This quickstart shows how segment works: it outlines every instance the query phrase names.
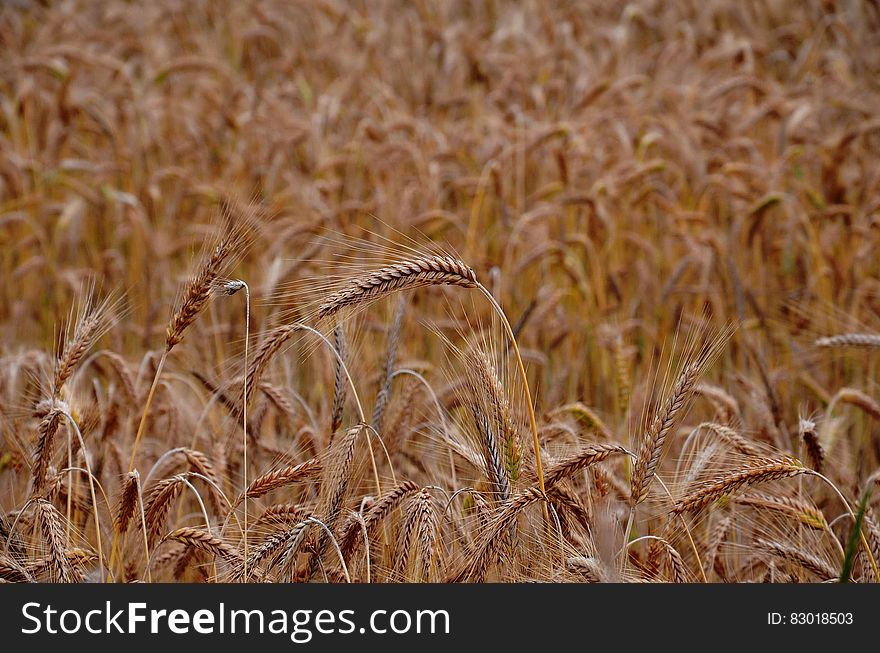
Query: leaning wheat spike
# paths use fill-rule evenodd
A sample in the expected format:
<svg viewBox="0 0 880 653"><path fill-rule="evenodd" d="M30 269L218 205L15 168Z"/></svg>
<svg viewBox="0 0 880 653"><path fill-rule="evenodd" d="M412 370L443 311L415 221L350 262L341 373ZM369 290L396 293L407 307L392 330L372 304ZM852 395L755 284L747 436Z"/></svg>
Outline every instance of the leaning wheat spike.
<svg viewBox="0 0 880 653"><path fill-rule="evenodd" d="M48 562L54 582L68 583L72 581L72 575L68 559L65 553L64 516L48 501L39 498L36 502L36 515L43 535L43 539L48 549Z"/></svg>
<svg viewBox="0 0 880 653"><path fill-rule="evenodd" d="M368 534L374 531L377 526L407 497L420 489L419 485L412 481L404 481L404 482L385 492L369 509L364 516L364 521ZM354 553L362 542L359 536L360 526L353 520L343 531L340 546L344 556L349 557Z"/></svg>
<svg viewBox="0 0 880 653"><path fill-rule="evenodd" d="M421 564L421 576L414 579L419 582L430 582L431 575L434 559L434 550L438 535L437 531L436 516L433 499L428 489L422 489L413 499L416 527L418 560Z"/></svg>
<svg viewBox="0 0 880 653"><path fill-rule="evenodd" d="M139 483L139 479L137 469L124 476L121 484L122 488L117 503L114 519L117 532L123 534L126 532L131 518L135 515Z"/></svg>
<svg viewBox="0 0 880 653"><path fill-rule="evenodd" d="M56 361L53 382L53 397L57 397L65 383L69 379L78 363L107 327L107 303L96 306L91 306L91 301L87 299L88 303L76 326L72 339L64 343L63 348Z"/></svg>
<svg viewBox="0 0 880 653"><path fill-rule="evenodd" d="M701 374L718 350L718 342L707 341L693 361L684 367L677 379L666 401L660 410L656 412L645 434L632 474L630 503L632 508L646 499L658 464L662 453L665 440L683 411L686 403L690 398Z"/></svg>
<svg viewBox="0 0 880 653"><path fill-rule="evenodd" d="M307 479L317 477L322 467L321 462L315 457L297 465L287 466L267 473L257 478L251 482L245 494L240 495L233 504L233 508L239 506L244 499L246 494L247 498L258 498L276 489Z"/></svg>
<svg viewBox="0 0 880 653"><path fill-rule="evenodd" d="M823 469L825 456L823 447L819 441L815 423L811 420L801 419L799 423L799 435L804 444L807 457L811 467L817 472L822 473Z"/></svg>
<svg viewBox="0 0 880 653"><path fill-rule="evenodd" d="M289 530L277 532L270 535L257 547L252 550L248 558L248 569L254 570L259 562L269 558L278 552L287 543L290 538L292 533L296 534L304 530L307 523L307 519L301 520Z"/></svg>
<svg viewBox="0 0 880 653"><path fill-rule="evenodd" d="M5 555L0 555L0 579L7 582L18 583L29 583L35 581L26 569L20 565L12 558Z"/></svg>
<svg viewBox="0 0 880 653"><path fill-rule="evenodd" d="M281 524L296 523L302 521L308 517L310 512L307 508L300 504L290 503L276 504L268 508L253 522L252 528L262 524Z"/></svg>
<svg viewBox="0 0 880 653"><path fill-rule="evenodd" d="M329 296L318 308L318 315L321 319L332 315L345 307L376 299L397 291L431 285L454 285L472 288L478 286L475 272L463 262L449 256L423 256L399 262L349 280L344 287Z"/></svg>
<svg viewBox="0 0 880 653"><path fill-rule="evenodd" d="M223 227L223 232L218 242L208 254L202 258L194 274L187 282L166 329L166 351L170 351L173 347L181 342L185 331L205 308L217 288L217 282L229 269L242 251L246 234L241 228L234 227L230 220Z"/></svg>
<svg viewBox="0 0 880 653"><path fill-rule="evenodd" d="M732 471L705 482L676 503L673 512L678 513L689 511L696 511L710 504L717 499L734 493L741 488L765 482L799 475L811 471L794 458L784 456L779 458L761 458L751 461L740 469Z"/></svg>
<svg viewBox="0 0 880 653"><path fill-rule="evenodd" d="M548 492L548 497L558 509L566 511L573 518L586 528L590 528L591 522L590 510L584 504L582 499L574 489L571 483L558 483L549 487Z"/></svg>
<svg viewBox="0 0 880 653"><path fill-rule="evenodd" d="M714 569L721 576L723 573L723 560L717 557L723 543L729 532L733 522L730 516L726 516L717 523L712 530L703 559L706 573Z"/></svg>
<svg viewBox="0 0 880 653"><path fill-rule="evenodd" d="M63 412L60 408L51 407L49 411L41 420L38 426L38 432L37 443L33 457L32 475L33 487L35 493L41 490L45 483L47 470L52 458L55 436L60 425Z"/></svg>
<svg viewBox="0 0 880 653"><path fill-rule="evenodd" d="M345 401L346 397L347 387L343 364L347 362L348 356L346 339L342 325L337 325L334 331L334 345L338 354L334 361L335 367L333 404L331 414L331 427L330 431L332 444L332 437L340 427L342 422Z"/></svg>
<svg viewBox="0 0 880 653"><path fill-rule="evenodd" d="M521 460L519 436L513 422L511 407L494 365L487 352L480 348L474 348L469 352L468 359L471 364L469 368L471 373L475 375L474 385L481 390L480 394L486 397L493 426L501 441L503 452L504 468L511 482L515 483L520 474Z"/></svg>
<svg viewBox="0 0 880 653"><path fill-rule="evenodd" d="M766 550L774 555L793 563L815 575L823 581L835 578L840 574L830 564L816 556L786 543L770 541L758 537L754 543L759 547Z"/></svg>
<svg viewBox="0 0 880 653"><path fill-rule="evenodd" d="M671 580L675 583L688 583L688 578L687 569L680 553L667 541L664 539L661 541L667 553L669 566L671 573Z"/></svg>
<svg viewBox="0 0 880 653"><path fill-rule="evenodd" d="M219 514L225 502L223 495L220 489L220 478L214 466L209 459L207 455L200 451L187 448L182 451L191 470L196 472L207 478L212 482L208 484L209 497L215 509Z"/></svg>
<svg viewBox="0 0 880 653"><path fill-rule="evenodd" d="M177 541L189 546L212 553L222 558L228 562L237 564L241 562L241 556L234 548L219 537L201 528L182 527L168 534L165 539Z"/></svg>
<svg viewBox="0 0 880 653"><path fill-rule="evenodd" d="M393 374L396 363L399 340L406 303L402 297L398 303L388 337L388 347L382 375L382 382L376 400L372 417L373 428L379 433L383 432L383 421L385 409L391 398Z"/></svg>
<svg viewBox="0 0 880 653"><path fill-rule="evenodd" d="M582 402L574 402L555 409L549 414L553 415L565 412L571 413L577 420L583 423L589 428L596 430L604 439L611 439L612 435L611 431L604 422L594 410Z"/></svg>
<svg viewBox="0 0 880 653"><path fill-rule="evenodd" d="M738 401L721 388L705 383L701 383L694 387L695 394L701 395L709 400L713 405L723 421L729 421L740 415L740 411Z"/></svg>
<svg viewBox="0 0 880 653"><path fill-rule="evenodd" d="M699 425L696 430L706 429L712 431L728 444L741 453L747 456L756 458L762 456L763 452L742 435L735 430L727 426L711 422L704 422Z"/></svg>
<svg viewBox="0 0 880 653"><path fill-rule="evenodd" d="M295 557L303 540L308 532L309 528L314 524L311 519L297 525L289 532L288 536L281 559L281 565L282 573L292 568L295 562ZM313 556L312 560L318 559Z"/></svg>
<svg viewBox="0 0 880 653"><path fill-rule="evenodd" d="M792 497L784 496L777 496L756 492L735 499L737 503L789 514L797 518L799 522L815 530L824 530L827 526L827 522L821 510L809 502Z"/></svg>
<svg viewBox="0 0 880 653"><path fill-rule="evenodd" d="M322 479L322 489L323 493L321 514L328 518L327 524L329 527L338 513L343 498L348 486L352 465L354 458L355 444L358 437L364 430L364 424L356 424L346 432L345 437L331 451L324 469L324 475Z"/></svg>
<svg viewBox="0 0 880 653"><path fill-rule="evenodd" d="M452 582L463 582L468 581L481 582L495 559L504 533L508 531L516 518L525 508L539 501L547 501L547 496L536 487L528 487L514 496L496 509L489 525L477 545L477 550L448 580Z"/></svg>
<svg viewBox="0 0 880 653"><path fill-rule="evenodd" d="M284 390L276 385L265 382L261 382L259 387L261 392L267 397L270 403L290 420L291 424L296 424L297 411L292 401ZM254 424L258 423L258 420L254 419Z"/></svg>
<svg viewBox="0 0 880 653"><path fill-rule="evenodd" d="M356 441L366 427L362 424L357 424L346 432L345 436L330 451L322 479L322 495L318 512L327 528L333 531L339 516L342 503L349 485L354 456ZM317 571L317 566L329 542L329 535L321 529L310 566L310 575Z"/></svg>
<svg viewBox="0 0 880 653"><path fill-rule="evenodd" d="M272 534L268 537L257 547L252 550L248 558L247 568L251 574L262 561L276 559L283 548L294 542L294 550L298 548L311 523L307 517L295 525L289 530ZM243 565L238 572L236 578L241 578L243 574Z"/></svg>
<svg viewBox="0 0 880 653"><path fill-rule="evenodd" d="M249 402L256 388L260 379L271 361L272 357L278 352L293 335L303 328L298 324L288 324L276 328L270 332L254 354L249 368L246 372L247 378L247 395L243 400Z"/></svg>
<svg viewBox="0 0 880 653"><path fill-rule="evenodd" d="M125 400L133 405L138 402L138 398L134 378L124 358L117 353L111 350L103 349L95 355L100 354L107 362L119 380Z"/></svg>
<svg viewBox="0 0 880 653"><path fill-rule="evenodd" d="M829 405L829 412L831 407L838 402L848 403L859 408L876 420L880 420L880 405L871 397L862 391L854 388L842 388L835 395Z"/></svg>
<svg viewBox="0 0 880 653"><path fill-rule="evenodd" d="M429 582L431 578L431 572L434 560L434 550L438 536L436 520L437 516L435 511L433 498L427 489L423 489L418 495L416 499L419 505L419 523L418 538L419 558L421 562L421 582Z"/></svg>
<svg viewBox="0 0 880 653"><path fill-rule="evenodd" d="M149 541L151 546L164 528L165 521L172 504L182 490L184 484L185 476L177 475L159 481L152 486L146 494L144 501L144 514Z"/></svg>
<svg viewBox="0 0 880 653"><path fill-rule="evenodd" d="M96 560L97 554L90 550L78 548L74 548L65 550L65 556L69 565L71 570L72 582L82 582L85 577L83 571L85 567ZM52 574L52 564L51 556L44 556L28 561L26 571L35 575Z"/></svg>
<svg viewBox="0 0 880 653"><path fill-rule="evenodd" d="M629 405L631 393L631 388L629 362L624 345L624 341L622 336L619 332L614 339L613 348L616 379L616 396L618 411L621 416L626 416L629 409Z"/></svg>
<svg viewBox="0 0 880 653"><path fill-rule="evenodd" d="M595 558L583 556L571 556L566 559L566 569L583 577L586 582L595 583L599 583L606 580L607 575L601 562Z"/></svg>
<svg viewBox="0 0 880 653"><path fill-rule="evenodd" d="M152 570L161 569L172 562L176 562L189 553L193 552L193 549L177 542L173 542L167 547L167 550L154 556L151 561L150 566Z"/></svg>
<svg viewBox="0 0 880 653"><path fill-rule="evenodd" d="M501 306L492 294L478 282L474 271L463 262L448 256L433 255L415 258L397 263L349 280L343 288L330 296L317 309L318 318L329 317L345 307L377 299L393 292L429 285L453 285L478 289L490 303L502 323L515 355L529 420L539 484L543 491L543 466L536 419L524 363L511 326Z"/></svg>
<svg viewBox="0 0 880 653"><path fill-rule="evenodd" d="M412 548L411 543L417 526L418 516L417 496L408 502L403 514L403 526L398 530L396 543L393 558L393 571L399 573L404 580L408 571L409 559L410 553Z"/></svg>
<svg viewBox="0 0 880 653"><path fill-rule="evenodd" d="M864 333L850 333L818 338L814 343L815 346L823 348L842 348L846 347L853 348L880 348L880 335Z"/></svg>
<svg viewBox="0 0 880 653"><path fill-rule="evenodd" d="M593 444L585 447L576 453L556 462L548 468L545 478L545 487L551 488L561 480L583 469L600 462L615 454L626 454L627 450L619 444Z"/></svg>
<svg viewBox="0 0 880 653"><path fill-rule="evenodd" d="M472 410L476 424L480 433L487 474L489 478L497 502L502 502L508 499L510 495L510 480L504 468L498 447L496 437L490 428L486 417L478 406L473 406Z"/></svg>

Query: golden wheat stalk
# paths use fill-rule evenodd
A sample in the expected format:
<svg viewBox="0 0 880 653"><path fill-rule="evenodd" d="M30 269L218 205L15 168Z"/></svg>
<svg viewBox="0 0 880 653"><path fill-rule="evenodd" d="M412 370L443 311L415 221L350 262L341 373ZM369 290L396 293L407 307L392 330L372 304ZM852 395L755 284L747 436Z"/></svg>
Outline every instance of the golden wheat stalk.
<svg viewBox="0 0 880 653"><path fill-rule="evenodd" d="M698 510L710 504L719 498L735 493L740 488L774 480L800 475L812 471L805 467L796 459L786 456L778 458L760 458L752 461L740 469L732 471L705 482L677 502L673 509L673 513L679 513Z"/></svg>
<svg viewBox="0 0 880 653"><path fill-rule="evenodd" d="M880 348L880 335L865 333L850 333L818 338L814 342L815 346L823 348L842 348L846 347L855 348Z"/></svg>
<svg viewBox="0 0 880 653"><path fill-rule="evenodd" d="M494 311L501 321L514 352L530 422L538 480L542 493L544 486L544 478L537 424L526 371L514 332L502 308L489 290L478 281L474 270L462 261L450 256L429 255L402 261L350 279L340 290L330 295L318 308L319 319L332 316L345 307L376 300L391 293L431 285L450 285L478 289L490 303ZM550 515L545 515L548 522Z"/></svg>

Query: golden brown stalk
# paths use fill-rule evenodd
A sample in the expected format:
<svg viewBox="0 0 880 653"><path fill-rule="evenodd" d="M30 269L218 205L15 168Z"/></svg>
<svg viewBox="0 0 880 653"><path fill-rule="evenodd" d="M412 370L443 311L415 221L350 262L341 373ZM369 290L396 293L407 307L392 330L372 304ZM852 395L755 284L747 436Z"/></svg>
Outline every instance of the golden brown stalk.
<svg viewBox="0 0 880 653"><path fill-rule="evenodd" d="M513 330L501 306L488 289L478 282L474 271L462 261L448 256L430 255L400 262L349 280L345 287L330 296L318 309L318 316L322 318L333 315L344 307L378 299L393 292L430 285L452 285L478 289L489 302L502 323L515 355L529 418L539 485L542 492L544 487L543 466L536 418L525 368ZM544 516L549 522L549 514Z"/></svg>
<svg viewBox="0 0 880 653"><path fill-rule="evenodd" d="M5 555L0 555L0 579L7 582L16 583L26 583L35 582L29 571L20 565L12 558Z"/></svg>
<svg viewBox="0 0 880 653"><path fill-rule="evenodd" d="M240 251L242 245L241 234L233 232L228 224L223 235L211 251L201 261L192 277L187 281L177 307L174 311L166 329L166 350L168 351L181 342L185 331L205 308L217 288L217 283L228 269Z"/></svg>
<svg viewBox="0 0 880 653"><path fill-rule="evenodd" d="M263 523L274 524L281 524L296 523L302 521L308 517L310 513L302 504L286 503L284 504L277 504L269 507L257 518L253 524L254 527Z"/></svg>
<svg viewBox="0 0 880 653"><path fill-rule="evenodd" d="M331 414L331 421L330 438L332 444L332 437L340 427L342 423L344 407L347 391L347 382L344 371L343 365L347 360L348 356L346 339L343 329L341 325L337 325L334 331L334 345L338 354L334 361L335 367L333 404Z"/></svg>
<svg viewBox="0 0 880 653"><path fill-rule="evenodd" d="M618 412L622 417L626 416L629 409L631 390L629 363L622 335L619 333L615 336L613 347L615 367L617 395L616 395Z"/></svg>
<svg viewBox="0 0 880 653"><path fill-rule="evenodd" d="M127 474L122 481L122 487L117 504L115 519L115 526L116 530L120 535L126 532L131 519L135 515L137 507L139 482L138 481L138 473L134 471Z"/></svg>
<svg viewBox="0 0 880 653"><path fill-rule="evenodd" d="M177 475L159 481L152 486L146 494L144 501L144 511L149 542L151 546L159 535L164 529L164 525L172 504L179 495L184 485L185 477L181 475Z"/></svg>
<svg viewBox="0 0 880 653"><path fill-rule="evenodd" d="M589 428L596 430L604 439L611 439L612 435L611 431L604 422L594 410L582 402L574 402L563 406L553 410L550 414L553 415L565 412L571 413L576 419L584 424Z"/></svg>
<svg viewBox="0 0 880 653"><path fill-rule="evenodd" d="M62 387L73 373L74 369L94 342L102 333L106 327L106 315L99 305L97 309L87 310L77 325L73 338L64 344L63 349L56 362L53 383L53 396L58 397Z"/></svg>
<svg viewBox="0 0 880 653"><path fill-rule="evenodd" d="M274 356L294 334L302 330L301 325L295 323L278 327L271 331L253 355L253 359L246 373L248 396L244 397L244 402L249 402L251 397L258 386L259 381Z"/></svg>
<svg viewBox="0 0 880 653"><path fill-rule="evenodd" d="M814 555L788 544L758 538L755 542L757 546L766 550L774 555L784 559L812 573L824 581L837 578L840 574L830 564Z"/></svg>
<svg viewBox="0 0 880 653"><path fill-rule="evenodd" d="M880 405L871 397L862 391L854 388L843 388L834 395L828 407L829 414L838 402L848 403L859 408L876 420L880 420Z"/></svg>
<svg viewBox="0 0 880 653"><path fill-rule="evenodd" d="M310 478L315 478L321 472L322 466L320 461L316 457L296 465L284 467L265 474L252 481L246 492L247 498L258 498L273 490ZM245 498L244 494L238 497L232 507L237 507Z"/></svg>
<svg viewBox="0 0 880 653"><path fill-rule="evenodd" d="M583 469L602 461L615 454L627 454L627 450L619 444L595 444L586 446L576 453L556 462L548 468L545 478L545 487L552 488L560 481Z"/></svg>
<svg viewBox="0 0 880 653"><path fill-rule="evenodd" d="M736 499L736 503L786 513L795 517L803 524L814 530L823 530L827 528L828 524L821 510L811 503L793 497L768 495L763 493L754 492Z"/></svg>
<svg viewBox="0 0 880 653"><path fill-rule="evenodd" d="M209 496L215 510L219 513L222 509L225 501L220 490L220 478L214 466L210 461L207 455L200 451L186 448L182 452L186 459L191 471L197 472L211 481L208 485Z"/></svg>
<svg viewBox="0 0 880 653"><path fill-rule="evenodd" d="M699 425L696 430L707 429L717 434L720 438L740 452L750 457L761 457L763 452L735 430L727 426L710 422L704 422Z"/></svg>
<svg viewBox="0 0 880 653"><path fill-rule="evenodd" d="M404 481L381 496L369 509L364 516L364 522L369 536L382 521L409 495L420 490L420 486L412 481ZM346 523L346 527L341 529L343 534L340 543L340 547L345 557L349 559L362 543L360 536L360 527L356 520Z"/></svg>
<svg viewBox="0 0 880 653"><path fill-rule="evenodd" d="M497 433L502 445L503 466L510 483L516 483L520 474L521 460L519 436L513 422L511 407L494 365L487 352L480 348L473 348L468 352L469 371L475 375L473 385L479 396L485 397L488 405L492 433Z"/></svg>
<svg viewBox="0 0 880 653"><path fill-rule="evenodd" d="M483 454L486 470L495 498L496 502L503 502L509 498L511 489L509 476L503 465L502 459L497 444L496 437L489 426L487 418L478 406L472 406L473 417L480 435L480 443L482 444Z"/></svg>
<svg viewBox="0 0 880 653"><path fill-rule="evenodd" d="M67 583L72 582L73 579L68 559L65 553L64 518L51 502L39 498L35 503L37 520L40 526L44 541L48 549L48 562L54 582Z"/></svg>
<svg viewBox="0 0 880 653"><path fill-rule="evenodd" d="M801 419L799 423L799 435L804 444L810 466L817 472L822 473L823 471L825 455L823 448L819 440L815 424L812 420Z"/></svg>
<svg viewBox="0 0 880 653"><path fill-rule="evenodd" d="M700 375L715 352L715 348L710 343L702 349L694 361L684 367L663 406L655 415L644 436L632 473L630 505L634 507L646 499L659 461L667 435L671 432L676 422L680 418L686 403L690 398Z"/></svg>
<svg viewBox="0 0 880 653"><path fill-rule="evenodd" d="M383 433L383 426L385 409L391 398L393 375L397 357L397 352L404 311L406 304L402 297L398 304L388 337L388 348L384 364L381 385L376 400L372 417L372 426L379 434Z"/></svg>
<svg viewBox="0 0 880 653"><path fill-rule="evenodd" d="M238 564L242 562L241 556L232 546L225 542L220 538L200 528L182 527L168 534L165 539L173 540L216 555L231 563Z"/></svg>
<svg viewBox="0 0 880 653"><path fill-rule="evenodd" d="M50 405L39 423L38 430L37 444L34 453L32 470L33 492L38 492L42 489L46 481L47 470L51 462L54 448L54 440L61 422L62 416L68 410L56 400L50 400Z"/></svg>
<svg viewBox="0 0 880 653"><path fill-rule="evenodd" d="M740 415L740 411L738 403L734 398L721 388L705 383L699 383L694 389L695 394L703 396L711 402L723 421L729 421Z"/></svg>
<svg viewBox="0 0 880 653"><path fill-rule="evenodd" d="M508 532L515 519L524 509L538 501L547 501L547 497L539 488L529 487L518 493L496 509L489 525L477 544L477 549L469 559L465 560L459 570L449 578L447 582L481 582L495 559L499 546L504 534Z"/></svg>
<svg viewBox="0 0 880 653"><path fill-rule="evenodd" d="M433 499L427 489L423 489L414 499L417 505L418 515L418 543L419 559L422 565L421 570L421 578L416 579L420 582L430 582L434 556L434 549L437 538L437 527Z"/></svg>
<svg viewBox="0 0 880 653"><path fill-rule="evenodd" d="M825 348L841 348L845 347L860 348L880 348L880 335L864 333L851 333L819 338L814 342L814 346Z"/></svg>
<svg viewBox="0 0 880 653"><path fill-rule="evenodd" d="M207 255L203 257L194 274L186 284L181 297L166 328L166 339L165 348L160 358L145 402L132 448L128 471L133 471L138 448L144 432L150 407L166 360L173 347L181 342L185 331L205 308L213 294L218 291L228 294L230 286L221 282L221 278L243 252L251 217L247 215L239 225L235 225L227 208L224 217L224 223L219 241Z"/></svg>
<svg viewBox="0 0 880 653"><path fill-rule="evenodd" d="M788 456L783 456L779 458L760 458L750 462L740 469L732 471L705 482L696 489L677 502L673 510L674 513L699 510L723 496L732 494L741 488L765 482L799 475L810 471L797 460Z"/></svg>
<svg viewBox="0 0 880 653"><path fill-rule="evenodd" d="M671 573L671 580L675 583L688 583L688 578L687 569L681 555L670 543L663 539L661 541L667 553L669 566Z"/></svg>
<svg viewBox="0 0 880 653"><path fill-rule="evenodd" d="M372 301L393 292L431 285L455 285L470 288L477 288L477 280L475 272L463 262L448 256L436 256L432 255L399 262L352 279L341 289L328 297L318 308L318 317L323 318L335 314L342 308L367 301Z"/></svg>
<svg viewBox="0 0 880 653"><path fill-rule="evenodd" d="M343 501L351 479L351 472L354 460L355 445L358 437L364 432L366 426L362 424L357 424L346 432L345 436L334 445L329 454L322 479L322 495L317 513L321 515L321 519L330 531L334 530L339 517ZM329 542L329 535L322 529L319 534L310 566L310 575L314 574Z"/></svg>
<svg viewBox="0 0 880 653"><path fill-rule="evenodd" d="M726 516L713 528L704 557L705 571L707 574L714 569L721 576L723 576L723 561L719 559L718 554L725 539L733 523L731 517Z"/></svg>

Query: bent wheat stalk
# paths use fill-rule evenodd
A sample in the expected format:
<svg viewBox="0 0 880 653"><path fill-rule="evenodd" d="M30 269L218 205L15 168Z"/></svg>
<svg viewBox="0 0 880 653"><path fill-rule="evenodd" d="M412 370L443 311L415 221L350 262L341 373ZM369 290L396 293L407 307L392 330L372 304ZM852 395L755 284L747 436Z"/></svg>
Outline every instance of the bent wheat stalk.
<svg viewBox="0 0 880 653"><path fill-rule="evenodd" d="M333 316L345 307L373 301L398 291L408 290L431 285L450 285L479 290L489 302L502 324L514 353L520 378L523 385L523 391L531 428L539 489L544 493L544 478L537 424L526 372L514 332L501 306L489 290L478 281L475 271L463 261L450 256L426 255L398 262L354 278L345 283L341 289L327 297L317 310L317 314L320 319Z"/></svg>

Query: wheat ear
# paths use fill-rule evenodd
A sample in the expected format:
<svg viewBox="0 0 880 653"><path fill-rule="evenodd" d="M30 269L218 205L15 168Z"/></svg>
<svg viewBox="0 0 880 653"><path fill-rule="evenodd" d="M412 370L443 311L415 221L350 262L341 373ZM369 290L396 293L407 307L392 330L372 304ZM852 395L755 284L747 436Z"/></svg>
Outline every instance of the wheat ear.
<svg viewBox="0 0 880 653"><path fill-rule="evenodd" d="M318 308L318 315L321 319L335 314L345 307L374 300L397 291L431 285L452 285L478 289L486 298L501 321L514 352L523 389L532 433L538 480L540 488L544 493L544 480L542 459L536 419L527 377L515 334L501 306L488 289L479 282L473 269L462 261L449 256L423 256L393 264L349 280L343 288L329 296ZM545 513L545 518L549 523L549 515Z"/></svg>
<svg viewBox="0 0 880 653"><path fill-rule="evenodd" d="M732 471L705 482L696 489L677 502L673 510L674 514L689 511L696 511L708 505L720 497L732 494L743 487L765 482L799 475L812 471L805 467L797 460L788 456L784 456L780 458L760 458L755 460L738 470Z"/></svg>

